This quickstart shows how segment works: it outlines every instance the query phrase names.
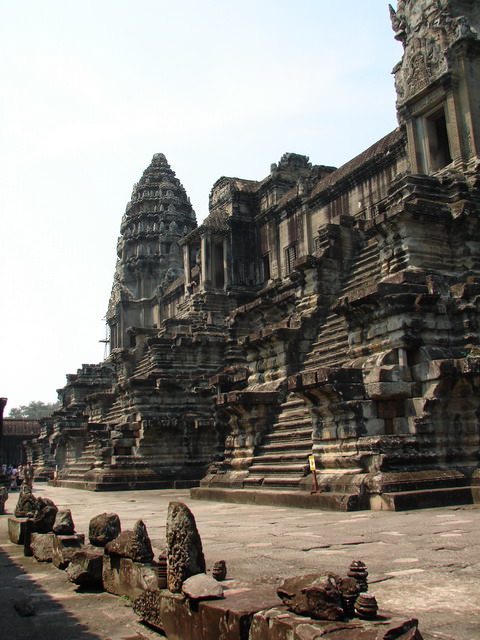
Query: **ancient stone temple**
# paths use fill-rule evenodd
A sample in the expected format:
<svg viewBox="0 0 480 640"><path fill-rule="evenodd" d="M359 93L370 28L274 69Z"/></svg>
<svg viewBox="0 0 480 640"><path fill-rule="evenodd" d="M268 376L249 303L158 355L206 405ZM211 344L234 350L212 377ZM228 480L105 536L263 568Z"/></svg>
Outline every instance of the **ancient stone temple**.
<svg viewBox="0 0 480 640"><path fill-rule="evenodd" d="M312 165L306 156L286 153L261 182L222 177L212 186L209 215L199 227L184 190L162 154L156 154L134 190L121 225L117 266L107 315L112 351L102 364L83 366L60 392L62 408L43 422L42 433L30 450L39 476L50 476L57 466L57 482L93 489L196 486L195 496L343 508L393 509L471 501L479 498L480 406L480 4L473 0L400 0L391 17L396 38L404 45L404 56L395 69L399 127L341 168ZM308 458L314 455L319 492L311 494L313 483Z"/></svg>

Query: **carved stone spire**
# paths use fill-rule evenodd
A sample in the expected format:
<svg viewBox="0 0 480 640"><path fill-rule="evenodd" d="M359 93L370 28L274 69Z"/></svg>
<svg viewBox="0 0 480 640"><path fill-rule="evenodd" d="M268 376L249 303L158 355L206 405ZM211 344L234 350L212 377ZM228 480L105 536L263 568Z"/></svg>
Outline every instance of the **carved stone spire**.
<svg viewBox="0 0 480 640"><path fill-rule="evenodd" d="M394 69L398 102L399 106L424 89L452 69L451 48L461 40L479 40L480 10L477 0L399 0L396 12L390 5L390 12L395 38L402 42L405 51L401 63Z"/></svg>
<svg viewBox="0 0 480 640"><path fill-rule="evenodd" d="M397 11L390 7L392 23L396 38L402 42L404 49L403 59L394 69L397 95L397 108L399 124L406 125L409 144L410 170L415 173L434 174L439 171L451 170L472 172L480 161L480 115L478 110L480 63L480 3L476 0L398 0Z"/></svg>
<svg viewBox="0 0 480 640"><path fill-rule="evenodd" d="M121 223L121 233L117 247L117 262L107 316L111 331L112 348L124 346L125 330L129 327L152 327L155 323L153 297L183 274L183 261L178 241L184 235L196 227L195 214L183 186L175 175L163 154L157 152L139 181L134 186Z"/></svg>

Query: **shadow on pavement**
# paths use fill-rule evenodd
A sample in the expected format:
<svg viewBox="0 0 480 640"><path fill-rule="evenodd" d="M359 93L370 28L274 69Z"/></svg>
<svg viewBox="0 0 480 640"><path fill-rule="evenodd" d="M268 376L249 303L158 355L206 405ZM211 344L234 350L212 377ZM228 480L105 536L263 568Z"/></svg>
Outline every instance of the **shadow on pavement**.
<svg viewBox="0 0 480 640"><path fill-rule="evenodd" d="M101 640L98 635L93 634L36 582L32 576L28 574L10 558L0 546L0 637L15 640ZM45 568L39 567L42 574Z"/></svg>

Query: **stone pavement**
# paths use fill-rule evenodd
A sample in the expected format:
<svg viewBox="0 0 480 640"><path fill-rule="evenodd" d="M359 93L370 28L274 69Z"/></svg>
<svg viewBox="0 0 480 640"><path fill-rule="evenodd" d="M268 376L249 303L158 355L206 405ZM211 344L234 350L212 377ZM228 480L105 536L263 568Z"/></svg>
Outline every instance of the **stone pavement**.
<svg viewBox="0 0 480 640"><path fill-rule="evenodd" d="M419 627L426 640L480 640L480 507L471 505L404 512L337 512L198 501L190 498L188 490L161 490L95 493L66 488L50 487L40 483L34 486L35 495L51 498L60 508L71 508L77 531L88 533L88 521L103 511L119 513L123 529L131 528L136 520L144 519L156 553L163 547L168 503L172 500L182 500L192 509L201 535L208 568L217 560L226 559L229 578L244 584L265 584L268 589L285 577L326 570L345 574L351 561L359 559L366 563L369 571L370 592L375 593L381 608L419 619ZM7 515L0 516L0 609L2 636L11 640L149 640L160 636L139 623L126 600L104 593L81 592L55 567L23 557L23 549L9 542L7 532ZM29 617L19 615L14 607L26 601L33 604L37 614ZM18 494L11 494L6 505L7 514L14 511Z"/></svg>

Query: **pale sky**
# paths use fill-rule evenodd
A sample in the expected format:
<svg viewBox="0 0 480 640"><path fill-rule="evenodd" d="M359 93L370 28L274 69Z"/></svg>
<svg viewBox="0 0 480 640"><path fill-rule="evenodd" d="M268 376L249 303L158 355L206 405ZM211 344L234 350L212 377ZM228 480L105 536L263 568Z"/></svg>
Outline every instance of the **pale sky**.
<svg viewBox="0 0 480 640"><path fill-rule="evenodd" d="M16 0L0 0L0 175L2 179L0 253L1 295L1 339L0 395L8 398L7 410L33 400L56 401L56 390L84 363L98 363L104 358L105 316L114 272L119 225L132 189L156 152L163 152L189 194L199 222L208 214L208 196L214 182L222 175L261 180L286 151L309 155L311 163L340 166L397 126L392 69L402 56L402 46L392 37L387 0L129 0Z"/></svg>

